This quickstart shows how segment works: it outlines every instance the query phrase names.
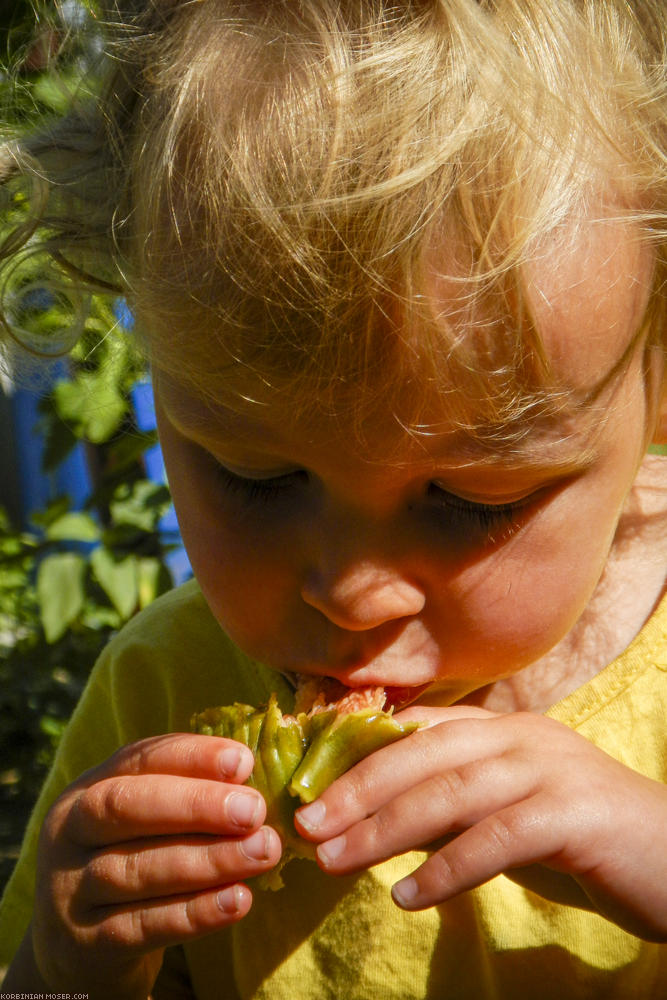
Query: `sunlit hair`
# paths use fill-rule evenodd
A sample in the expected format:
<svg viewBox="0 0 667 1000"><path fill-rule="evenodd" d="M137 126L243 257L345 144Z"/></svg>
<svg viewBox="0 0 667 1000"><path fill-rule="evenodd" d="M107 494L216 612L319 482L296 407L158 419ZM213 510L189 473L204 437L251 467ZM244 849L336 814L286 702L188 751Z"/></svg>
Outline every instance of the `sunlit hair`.
<svg viewBox="0 0 667 1000"><path fill-rule="evenodd" d="M664 0L320 0L153 0L134 13L110 11L108 53L114 69L100 106L78 112L57 128L5 149L0 172L30 176L42 224L69 275L82 271L128 296L153 362L204 396L238 408L279 399L288 412L350 412L360 424L375 405L388 408L401 396L401 418L421 427L421 385L436 387L455 422L474 422L479 435L522 434L533 418L567 404L567 393L553 379L524 295L523 268L549 236L574 241L578 227L606 217L624 217L639 237L655 244L654 292L643 329L656 342L663 335L667 186ZM438 268L459 288L456 319L436 315L427 294Z"/></svg>

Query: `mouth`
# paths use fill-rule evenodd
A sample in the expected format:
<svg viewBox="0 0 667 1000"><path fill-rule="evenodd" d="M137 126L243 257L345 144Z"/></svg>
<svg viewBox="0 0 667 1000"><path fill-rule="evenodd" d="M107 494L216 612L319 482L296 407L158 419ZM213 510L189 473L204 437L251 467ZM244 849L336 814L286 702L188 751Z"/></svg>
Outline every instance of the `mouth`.
<svg viewBox="0 0 667 1000"><path fill-rule="evenodd" d="M359 710L363 708L374 708L380 711L390 712L399 711L414 702L431 684L425 683L411 687L390 685L371 685L349 686L336 678L318 675L309 675L286 671L282 673L295 692L294 714L302 712L315 714L333 709L345 713Z"/></svg>

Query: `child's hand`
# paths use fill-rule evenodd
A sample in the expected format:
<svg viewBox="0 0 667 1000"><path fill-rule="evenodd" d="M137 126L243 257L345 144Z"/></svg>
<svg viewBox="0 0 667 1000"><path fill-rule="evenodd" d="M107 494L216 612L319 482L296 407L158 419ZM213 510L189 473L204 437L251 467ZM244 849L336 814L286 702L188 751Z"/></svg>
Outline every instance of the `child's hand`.
<svg viewBox="0 0 667 1000"><path fill-rule="evenodd" d="M178 734L146 740L127 747L71 785L53 806L42 829L33 930L34 959L43 978L52 988L88 991L94 998L145 998L149 994L160 967L164 947L212 932L245 916L251 904L251 892L239 881L270 869L282 853L276 832L261 825L265 816L265 802L256 790L241 786L254 766L251 752L239 743L212 737Z"/></svg>
<svg viewBox="0 0 667 1000"><path fill-rule="evenodd" d="M623 766L575 732L547 717L528 713L496 715L476 708L406 710L401 717L422 717L430 726L370 756L336 781L317 801L297 812L297 828L309 839L321 842L318 852L321 867L335 875L356 871L406 851L448 837L420 868L394 888L395 902L407 909L422 909L442 902L503 873L532 887L531 869L517 870L538 863L572 878L552 877L557 887L554 896L594 909L632 933L653 940L667 940L667 854L664 843L667 826L667 788ZM569 883L562 895L556 883Z"/></svg>

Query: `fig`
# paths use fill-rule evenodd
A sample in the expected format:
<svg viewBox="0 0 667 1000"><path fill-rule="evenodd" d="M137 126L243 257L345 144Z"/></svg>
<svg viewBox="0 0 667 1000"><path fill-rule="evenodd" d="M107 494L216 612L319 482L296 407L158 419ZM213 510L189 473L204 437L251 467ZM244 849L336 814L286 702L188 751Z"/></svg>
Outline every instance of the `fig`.
<svg viewBox="0 0 667 1000"><path fill-rule="evenodd" d="M207 709L192 716L192 732L229 738L245 743L255 755L255 766L247 783L258 789L265 799L267 808L266 823L276 829L283 843L283 854L277 867L257 880L259 887L277 889L284 885L279 871L294 857L315 859L315 846L299 836L294 826L294 813L300 804L313 801L338 777L367 755L406 736L419 726L416 722L402 723L393 717L393 709L383 710L384 695L381 689L365 689L364 693L351 691L336 703L328 703L320 696L309 710L284 715L273 693L267 705L259 708L240 703ZM355 708L360 702L365 707Z"/></svg>

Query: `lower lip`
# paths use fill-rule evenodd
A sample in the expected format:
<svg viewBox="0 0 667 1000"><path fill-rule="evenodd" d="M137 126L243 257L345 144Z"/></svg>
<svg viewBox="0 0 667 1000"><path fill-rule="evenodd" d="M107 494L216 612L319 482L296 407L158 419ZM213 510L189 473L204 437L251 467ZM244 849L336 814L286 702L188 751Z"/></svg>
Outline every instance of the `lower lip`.
<svg viewBox="0 0 667 1000"><path fill-rule="evenodd" d="M423 692L429 688L430 684L424 684L413 687L405 687L389 686L385 687L386 700L385 709L391 708L398 710L406 707L416 701Z"/></svg>

